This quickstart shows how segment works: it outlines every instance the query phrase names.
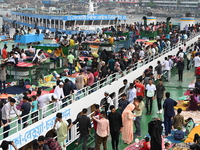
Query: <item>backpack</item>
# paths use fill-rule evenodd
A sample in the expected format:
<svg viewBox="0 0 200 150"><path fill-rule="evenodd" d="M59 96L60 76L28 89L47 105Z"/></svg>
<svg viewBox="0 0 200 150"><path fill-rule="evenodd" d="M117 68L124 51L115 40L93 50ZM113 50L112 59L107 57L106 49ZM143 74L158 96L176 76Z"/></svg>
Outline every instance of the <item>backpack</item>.
<svg viewBox="0 0 200 150"><path fill-rule="evenodd" d="M24 84L24 88L28 87L27 86L27 85L31 85L31 83L29 79L25 79Z"/></svg>
<svg viewBox="0 0 200 150"><path fill-rule="evenodd" d="M177 141L181 141L184 137L184 132L180 130L177 130L174 134L174 139Z"/></svg>
<svg viewBox="0 0 200 150"><path fill-rule="evenodd" d="M59 143L53 138L48 138L45 140L45 144L48 145L49 149L52 150L62 150L62 149Z"/></svg>

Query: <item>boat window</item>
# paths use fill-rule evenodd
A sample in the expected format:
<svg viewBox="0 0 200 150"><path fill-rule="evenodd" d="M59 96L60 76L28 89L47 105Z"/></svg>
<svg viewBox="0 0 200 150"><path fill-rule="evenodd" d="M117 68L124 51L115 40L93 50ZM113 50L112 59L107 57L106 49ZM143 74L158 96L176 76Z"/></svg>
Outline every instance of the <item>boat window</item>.
<svg viewBox="0 0 200 150"><path fill-rule="evenodd" d="M93 25L100 25L101 20L94 20Z"/></svg>
<svg viewBox="0 0 200 150"><path fill-rule="evenodd" d="M85 25L91 25L92 24L92 20L86 20L85 23Z"/></svg>
<svg viewBox="0 0 200 150"><path fill-rule="evenodd" d="M118 99L120 99L122 94L124 93L125 86L124 86L120 88L118 92Z"/></svg>
<svg viewBox="0 0 200 150"><path fill-rule="evenodd" d="M77 20L76 23L76 25L83 25L83 22L85 22L81 20Z"/></svg>
<svg viewBox="0 0 200 150"><path fill-rule="evenodd" d="M113 25L115 24L115 20L110 20L110 24Z"/></svg>
<svg viewBox="0 0 200 150"><path fill-rule="evenodd" d="M109 21L110 20L102 20L102 25L108 25Z"/></svg>

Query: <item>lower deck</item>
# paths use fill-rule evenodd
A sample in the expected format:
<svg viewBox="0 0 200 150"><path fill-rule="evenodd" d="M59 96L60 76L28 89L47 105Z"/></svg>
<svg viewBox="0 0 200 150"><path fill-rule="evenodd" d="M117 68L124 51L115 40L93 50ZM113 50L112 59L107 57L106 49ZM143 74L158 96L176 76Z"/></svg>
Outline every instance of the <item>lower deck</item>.
<svg viewBox="0 0 200 150"><path fill-rule="evenodd" d="M178 81L178 76L177 74L173 75L170 82L163 82L166 88L166 92L170 92L171 96L172 99L177 100L178 100L179 97L182 97L187 90L188 85L195 79L194 72L194 68L190 69L192 70L184 70L183 78L183 82ZM158 109L157 106L157 102L155 99L153 103L152 115L146 115L146 110L144 109L141 121L141 128L142 134L140 138L138 139L143 139L148 133L148 123L155 117L161 117L159 118L163 119L163 114L157 114ZM76 141L75 142L68 146L67 149L72 150L80 150L82 145L77 146L75 145ZM123 144L125 143L121 140L121 136L120 134L119 146L119 150L122 150L128 146L127 144ZM111 139L110 135L107 142L107 148L108 150L112 150ZM94 147L94 139L90 138L88 143L89 143L88 147ZM103 150L103 146L101 146L101 150ZM145 103L145 100L144 101ZM135 130L135 127L134 128Z"/></svg>

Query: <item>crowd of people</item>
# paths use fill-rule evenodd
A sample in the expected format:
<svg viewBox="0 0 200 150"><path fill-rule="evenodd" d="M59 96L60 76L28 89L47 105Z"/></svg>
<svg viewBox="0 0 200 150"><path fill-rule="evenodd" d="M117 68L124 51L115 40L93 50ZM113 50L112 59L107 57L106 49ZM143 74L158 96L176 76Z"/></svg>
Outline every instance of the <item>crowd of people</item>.
<svg viewBox="0 0 200 150"><path fill-rule="evenodd" d="M166 89L163 83L162 74L165 81L170 81L171 74L171 70L174 66L177 67L178 73L178 80L183 81L184 60L187 60L187 69L191 69L194 59L194 67L200 67L199 48L198 43L188 46L185 44L181 45L179 50L176 56L167 56L164 61L160 60L155 70L158 76L154 77L153 67L151 66L145 70L141 77L133 81L129 81L126 79L123 81L124 89L118 104L118 108L115 107L113 99L108 95L111 94L107 92L103 93L105 97L100 104L94 104L95 110L92 118L94 123L95 137L95 149L99 150L102 143L105 150L107 149L107 143L108 135L111 134L112 146L113 150L118 150L119 136L122 132L122 140L127 144L132 144L134 136L141 137L141 124L140 124L143 113L146 107L146 115L152 115L152 110L154 99L157 99L158 110L157 114L164 114L165 137L170 136L172 128L181 128L191 122L192 118L187 119L186 123L183 118L182 124L179 123L181 111L179 108L176 116L174 112L174 108L177 104L170 96L169 92L165 93ZM170 49L175 44L180 43L179 39L185 42L178 33L174 32L170 34L170 38L162 39L161 37L157 37L157 41L151 45L146 45L145 43L135 42L133 47L127 49L123 48L116 54L105 50L101 52L99 59L93 57L92 61L83 66L78 75L76 76L75 85L68 79L64 81L61 80L59 75L56 76L56 85L49 94L42 95L40 87L37 91L37 95L28 96L32 91L28 91L24 93L16 100L16 99L9 97L7 101L1 101L1 124L4 129L4 138L8 137L10 126L10 115L12 108L19 119L19 123L23 123L23 129L29 125L27 121L31 112L32 123L37 122L38 120L38 110L43 109L44 112L47 108L48 103L54 103L54 112L58 111L61 107L65 107L66 102L70 94L74 93L74 89L81 90L86 86L89 88L94 88L98 79L102 85L108 76L115 77L113 73L120 73L133 67L140 61L149 60L150 56L161 54L164 48ZM61 113L57 113L54 128L53 129L57 131L57 140L60 146L60 149L66 149L66 145L67 131L74 125L79 124L80 136L76 144L79 145L81 140L83 139L82 149L85 150L89 136L89 132L92 127L91 126L90 118L87 117L87 109L84 108L75 121L71 123L64 120ZM150 145L147 137L144 143L146 144L141 147L142 150L147 150L148 145L153 149L160 150L164 148L161 141L162 130L162 122L158 117L148 124L149 130L149 135L151 136ZM2 51L2 56L5 62L1 64L0 75L1 83L5 84L6 78L6 71L5 66L9 64L15 64L26 53L17 46L14 45L9 58L6 52L7 47L5 45ZM199 92L200 79L199 77L195 85L195 90L191 92L189 110L194 110L198 104L195 94ZM47 144L48 138L53 140L51 136L49 137L40 136L35 144L35 150L42 149L50 149L50 144ZM39 50L37 53L29 51L31 56L32 53L33 61L37 64L46 58L43 50ZM67 57L69 68L72 68L75 59L71 52ZM15 105L18 99L21 116ZM67 42L62 45L67 46L71 42L64 38ZM1 93L6 93L4 85L4 92L1 87ZM158 84L154 84L156 79L158 79ZM187 32L191 30L195 29L190 27ZM85 74L87 74L87 82L85 79ZM60 50L60 56L62 55L62 50ZM68 72L72 75L72 70ZM163 99L165 99L163 105L162 103ZM32 46L28 47L32 50ZM137 28L137 23L134 27ZM134 124L136 129L134 131ZM170 146L168 144L164 147ZM52 57L56 59L58 57ZM170 119L173 117L173 121ZM155 134L154 129L157 133ZM14 61L9 61L11 59Z"/></svg>

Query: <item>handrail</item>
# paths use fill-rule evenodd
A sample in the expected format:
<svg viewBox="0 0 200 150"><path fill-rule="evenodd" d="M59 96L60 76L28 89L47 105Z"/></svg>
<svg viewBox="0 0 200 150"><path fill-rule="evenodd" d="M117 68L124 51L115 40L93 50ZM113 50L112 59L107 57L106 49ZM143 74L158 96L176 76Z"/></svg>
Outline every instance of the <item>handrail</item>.
<svg viewBox="0 0 200 150"><path fill-rule="evenodd" d="M77 91L77 93L75 94L68 95L65 102L60 105L65 106L69 105L75 101L80 99L80 96L86 96L97 90L101 89L102 87L110 84L115 81L137 69L150 62L157 58L158 58L170 51L182 45L183 43L184 42L180 42L173 46L168 48L163 49L163 51L159 54L156 55L152 57L148 57L148 59L145 59L141 62L143 63L138 62L134 64L131 68L128 69L128 67L126 70L119 73L119 72L110 75L110 76L100 80L95 83L94 82L95 86L93 88L85 87L82 89ZM37 112L38 115L33 118L29 117L26 122L32 122L34 118L35 119L41 120L45 117L51 114L59 111L59 108L58 110L54 107L52 107L53 103L51 103L44 106L41 110L37 110L26 115L21 118L23 119ZM10 131L12 131L15 133L21 130L22 130L23 126L22 122L19 126L18 121L16 119L9 123L13 125L14 123L14 127L13 127L7 131L6 132ZM186 40L188 41L199 35L200 35L200 33L197 33ZM1 132L3 133L0 133L0 140L2 140L1 136L5 133L5 132ZM59 101L66 99L64 98ZM75 135L74 133L74 137L76 137ZM74 128L73 130L75 130ZM104 83L101 83L102 82ZM50 109L47 109L48 108Z"/></svg>

